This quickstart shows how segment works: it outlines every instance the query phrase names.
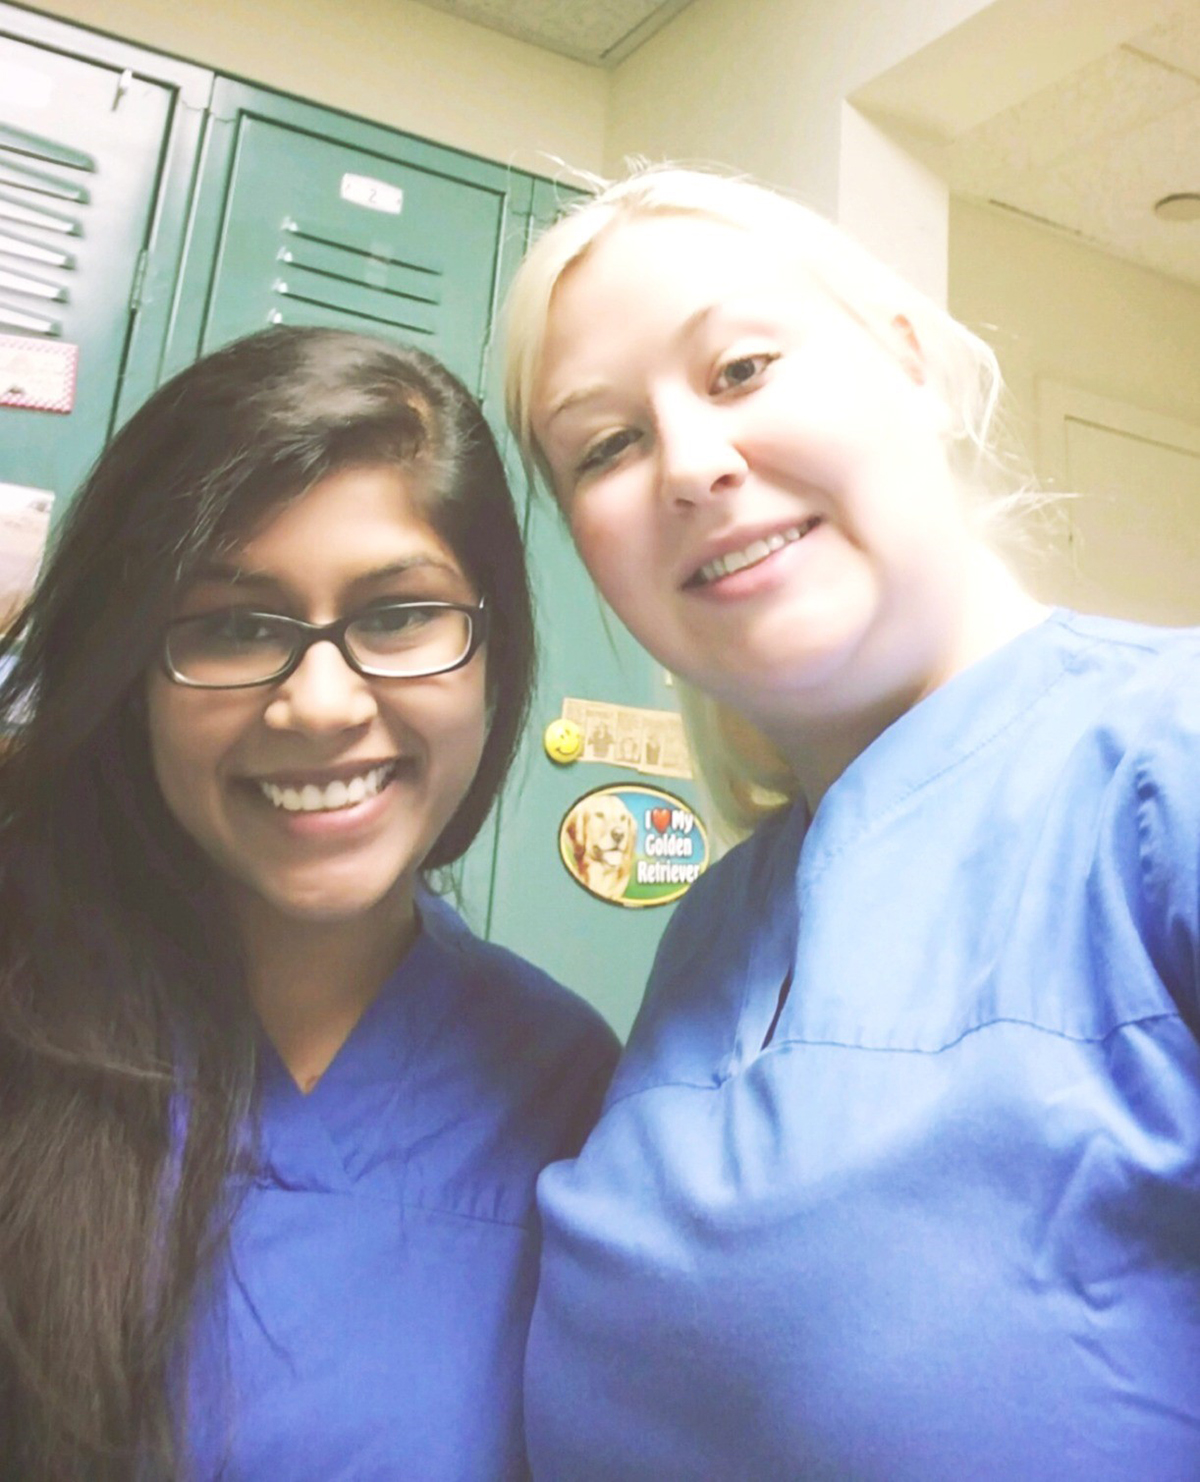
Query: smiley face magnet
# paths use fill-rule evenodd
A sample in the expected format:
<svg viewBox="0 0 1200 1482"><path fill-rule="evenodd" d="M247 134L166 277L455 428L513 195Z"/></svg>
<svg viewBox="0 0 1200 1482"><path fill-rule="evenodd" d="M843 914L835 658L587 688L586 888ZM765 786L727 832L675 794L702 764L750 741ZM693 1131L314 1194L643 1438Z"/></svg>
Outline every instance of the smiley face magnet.
<svg viewBox="0 0 1200 1482"><path fill-rule="evenodd" d="M572 721L559 717L548 724L543 735L543 745L547 756L558 765L566 765L577 760L582 753L584 745L584 735L582 729Z"/></svg>

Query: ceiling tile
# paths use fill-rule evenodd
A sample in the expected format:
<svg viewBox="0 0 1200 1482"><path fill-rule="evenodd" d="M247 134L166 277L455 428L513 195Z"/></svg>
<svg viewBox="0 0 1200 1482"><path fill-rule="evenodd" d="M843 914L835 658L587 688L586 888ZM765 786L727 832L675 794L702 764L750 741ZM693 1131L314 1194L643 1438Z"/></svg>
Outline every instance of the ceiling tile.
<svg viewBox="0 0 1200 1482"><path fill-rule="evenodd" d="M590 0L584 5L569 0L421 0L426 4L474 23L593 65L611 65L633 50L683 8L691 0Z"/></svg>
<svg viewBox="0 0 1200 1482"><path fill-rule="evenodd" d="M1135 36L1128 44L1139 52L1154 57L1168 65L1189 73L1200 81L1200 6L1192 6L1174 21Z"/></svg>
<svg viewBox="0 0 1200 1482"><path fill-rule="evenodd" d="M1154 216L1153 204L1165 194L1200 189L1200 74L1194 68L1200 57L1200 16L1188 15L1175 24L1156 28L961 135L930 161L958 193L1000 204L1080 236L1094 244L1172 276L1200 285L1200 223L1170 224Z"/></svg>

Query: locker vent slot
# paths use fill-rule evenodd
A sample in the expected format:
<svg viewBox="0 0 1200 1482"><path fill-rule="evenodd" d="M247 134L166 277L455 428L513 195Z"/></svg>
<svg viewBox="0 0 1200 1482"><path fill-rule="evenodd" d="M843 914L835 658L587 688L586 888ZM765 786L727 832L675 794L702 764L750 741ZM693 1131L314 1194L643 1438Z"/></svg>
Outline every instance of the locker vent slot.
<svg viewBox="0 0 1200 1482"><path fill-rule="evenodd" d="M283 223L284 236L276 256L280 270L273 286L277 297L345 319L354 319L406 333L432 337L437 331L437 312L441 307L442 270L400 258L388 243L372 243L369 248L314 232L289 219ZM281 321L284 312L278 309L272 317Z"/></svg>
<svg viewBox="0 0 1200 1482"><path fill-rule="evenodd" d="M84 210L91 202L91 193L79 177L97 172L94 158L53 141L0 124L0 330L12 329L53 338L62 334L61 311L49 306L70 304L72 279L78 268L77 257L63 248L63 238L79 239L84 233Z"/></svg>

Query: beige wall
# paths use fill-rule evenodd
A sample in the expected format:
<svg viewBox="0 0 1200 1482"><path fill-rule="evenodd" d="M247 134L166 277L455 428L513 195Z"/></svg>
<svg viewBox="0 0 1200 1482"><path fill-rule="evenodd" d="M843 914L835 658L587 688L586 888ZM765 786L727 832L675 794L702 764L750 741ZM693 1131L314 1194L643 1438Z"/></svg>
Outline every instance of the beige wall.
<svg viewBox="0 0 1200 1482"><path fill-rule="evenodd" d="M1026 571L1045 597L1155 620L1200 623L1200 290L1123 261L1005 211L955 200L950 213L949 304L952 311L993 345L1009 386L1014 423L1041 481L1082 495L1065 503L1056 521L1041 536L1047 552ZM1101 485L1110 476L1114 487L1071 488L1075 481L1061 463L1062 420L1046 416L1062 398L1062 387L1086 410L1076 432L1110 455L1083 457L1076 463Z"/></svg>
<svg viewBox="0 0 1200 1482"><path fill-rule="evenodd" d="M540 174L553 173L553 156L594 171L602 168L609 74L471 24L409 0L45 0L41 7L61 17L194 62Z"/></svg>
<svg viewBox="0 0 1200 1482"><path fill-rule="evenodd" d="M867 84L896 69L973 18L1027 0L894 0L886 6L867 0L696 0L614 71L607 137L607 169L616 174L629 154L732 166L783 188L838 221L938 301L945 300L948 193L941 181L847 101Z"/></svg>
<svg viewBox="0 0 1200 1482"><path fill-rule="evenodd" d="M1184 419L1200 420L1200 291L1116 258L1000 209L954 200L950 216L949 306L954 314L987 338L998 354L1022 421L1030 453L1035 452L1037 378L1050 377L1090 392Z"/></svg>
<svg viewBox="0 0 1200 1482"><path fill-rule="evenodd" d="M831 215L837 211L841 99L976 12L989 8L986 0L894 0L886 6L854 0L695 0L614 71L607 150L609 170L617 170L626 154L716 162L737 167L792 191Z"/></svg>
<svg viewBox="0 0 1200 1482"><path fill-rule="evenodd" d="M697 0L614 72L575 63L408 0L219 0L167 5L160 0L45 0L53 13L201 64L541 174L558 174L558 162L585 170L618 172L625 154L700 159L744 169L792 189L849 224L936 297L944 297L946 193L940 181L907 161L873 125L850 112L843 128L843 95L976 13L1020 0L901 0L886 7L860 0Z"/></svg>
<svg viewBox="0 0 1200 1482"><path fill-rule="evenodd" d="M742 168L794 190L831 213L837 206L841 99L843 95L974 13L990 8L986 0L896 0L887 8L859 0L696 0L612 73L554 55L409 0L212 0L167 4L160 0L43 0L42 7L54 14L210 67L539 173L554 173L554 158L589 171L618 170L626 154L702 159Z"/></svg>

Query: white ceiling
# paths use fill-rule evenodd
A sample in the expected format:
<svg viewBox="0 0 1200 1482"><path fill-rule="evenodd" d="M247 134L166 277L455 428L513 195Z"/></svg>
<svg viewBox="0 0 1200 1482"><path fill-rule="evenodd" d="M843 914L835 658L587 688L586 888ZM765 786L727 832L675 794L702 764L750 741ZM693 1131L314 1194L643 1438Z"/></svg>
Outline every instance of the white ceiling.
<svg viewBox="0 0 1200 1482"><path fill-rule="evenodd" d="M913 146L957 193L1017 211L1128 259L1200 286L1200 222L1169 223L1154 216L1154 203L1165 195L1200 190L1200 0L1165 5L1174 18L1128 40L1074 73L958 134L951 142L914 141ZM437 8L570 57L601 66L611 66L629 54L690 2L679 0L423 0Z"/></svg>
<svg viewBox="0 0 1200 1482"><path fill-rule="evenodd" d="M575 59L600 66L614 66L687 5L691 0L573 0L422 0L428 4L464 19Z"/></svg>
<svg viewBox="0 0 1200 1482"><path fill-rule="evenodd" d="M961 133L948 144L920 146L920 153L957 193L1013 209L1160 272L1200 286L1200 222L1169 223L1154 216L1154 203L1165 195L1200 190L1200 4L1187 0L1173 20L1136 36L1067 77Z"/></svg>

